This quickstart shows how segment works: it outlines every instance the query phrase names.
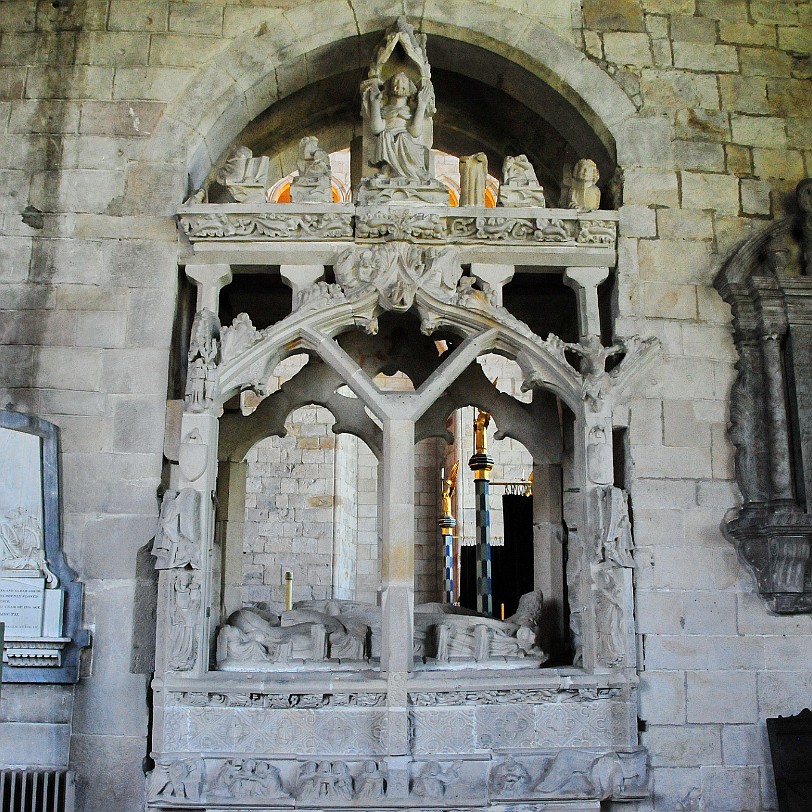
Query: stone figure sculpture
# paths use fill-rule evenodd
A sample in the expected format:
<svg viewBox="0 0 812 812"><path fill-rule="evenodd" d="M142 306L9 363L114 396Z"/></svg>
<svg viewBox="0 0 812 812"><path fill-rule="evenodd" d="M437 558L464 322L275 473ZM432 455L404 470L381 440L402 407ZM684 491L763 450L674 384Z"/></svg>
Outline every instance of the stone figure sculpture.
<svg viewBox="0 0 812 812"><path fill-rule="evenodd" d="M246 799L253 798L278 799L290 797L283 787L279 770L268 762L254 759L230 759L224 763L212 781L210 787L211 796L223 798Z"/></svg>
<svg viewBox="0 0 812 812"><path fill-rule="evenodd" d="M380 767L376 761L368 760L364 762L361 773L356 780L356 789L355 798L358 800L375 800L382 799L385 794L386 784L384 775Z"/></svg>
<svg viewBox="0 0 812 812"><path fill-rule="evenodd" d="M198 800L200 791L201 762L193 759L184 759L161 765L157 765L152 777L152 791L150 795L189 800Z"/></svg>
<svg viewBox="0 0 812 812"><path fill-rule="evenodd" d="M328 657L332 659L361 660L368 656L369 627L361 622L340 616L339 601L327 601L326 611L296 607L277 616L264 617L258 612L248 609L239 610L230 616L227 624L222 627L218 636L217 659L219 667L229 669L245 664L282 663L294 660L322 660Z"/></svg>
<svg viewBox="0 0 812 812"><path fill-rule="evenodd" d="M293 178L290 190L291 202L296 203L327 203L332 202L332 169L328 153L318 145L318 139L313 136L305 136L299 141L300 155L297 161L298 176Z"/></svg>
<svg viewBox="0 0 812 812"><path fill-rule="evenodd" d="M198 627L200 623L201 586L196 572L191 570L178 570L172 582L170 600L169 669L183 671L192 669L196 663L197 655Z"/></svg>
<svg viewBox="0 0 812 812"><path fill-rule="evenodd" d="M308 761L300 769L297 785L296 798L300 801L351 801L354 793L353 779L345 762L323 762Z"/></svg>
<svg viewBox="0 0 812 812"><path fill-rule="evenodd" d="M294 660L320 661L326 658L360 662L379 654L381 607L351 601L329 600L297 602L292 610L274 616L245 608L233 613L219 631L216 657L219 669L230 670L271 668ZM548 657L537 644L542 604L541 591L521 596L516 614L504 621L447 604L429 603L415 606L414 655L420 657L447 659L531 658L543 663Z"/></svg>
<svg viewBox="0 0 812 812"><path fill-rule="evenodd" d="M424 79L419 89L404 71L394 74L382 87L371 84L366 87L363 98L363 117L368 120L371 131L376 138L374 156L371 162L383 176L391 178L403 178L427 185L432 180L429 168L429 147L422 142L423 129L426 118L435 113L433 87L430 80Z"/></svg>
<svg viewBox="0 0 812 812"><path fill-rule="evenodd" d="M213 202L227 202L248 203L265 202L265 194L269 169L269 158L265 156L254 157L251 149L245 146L237 146L229 154L224 164L216 174L217 183L225 189L224 193L218 196L218 200Z"/></svg>
<svg viewBox="0 0 812 812"><path fill-rule="evenodd" d="M543 188L539 183L534 169L526 155L522 154L517 156L507 156L504 161L497 202L497 206L510 207L533 206L546 207Z"/></svg>
<svg viewBox="0 0 812 812"><path fill-rule="evenodd" d="M532 782L532 778L527 768L511 756L510 756L493 768L489 782L490 789L493 794L513 796L525 793L529 788Z"/></svg>
<svg viewBox="0 0 812 812"><path fill-rule="evenodd" d="M488 163L486 153L480 152L472 155L459 157L460 177L460 206L476 206L483 207L485 203L485 194L487 182Z"/></svg>
<svg viewBox="0 0 812 812"><path fill-rule="evenodd" d="M194 569L200 569L201 526L200 521L200 493L192 488L185 488L179 492L172 490L166 491L163 497L158 524L153 542L152 554L156 557L155 568L160 570L178 568L188 566Z"/></svg>
<svg viewBox="0 0 812 812"><path fill-rule="evenodd" d="M562 185L561 206L565 208L570 208L588 211L600 209L601 192L597 185L600 175L597 165L592 159L582 158L571 169L569 166L565 167Z"/></svg>
<svg viewBox="0 0 812 812"><path fill-rule="evenodd" d="M192 326L188 362L187 382L185 394L186 411L197 413L204 411L213 404L217 377L215 360L217 356L220 334L220 323L218 317L210 310L204 308L197 312Z"/></svg>
<svg viewBox="0 0 812 812"><path fill-rule="evenodd" d="M418 777L412 781L412 793L418 796L429 798L441 798L445 796L449 786L459 779L460 762L455 762L444 768L439 762L426 765Z"/></svg>

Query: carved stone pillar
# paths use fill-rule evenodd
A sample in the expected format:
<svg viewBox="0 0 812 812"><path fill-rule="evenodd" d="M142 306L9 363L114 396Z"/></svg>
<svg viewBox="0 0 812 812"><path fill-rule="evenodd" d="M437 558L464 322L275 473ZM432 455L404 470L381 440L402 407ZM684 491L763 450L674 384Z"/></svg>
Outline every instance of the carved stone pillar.
<svg viewBox="0 0 812 812"><path fill-rule="evenodd" d="M221 290L232 281L233 276L230 265L224 264L217 264L205 265L191 264L186 266L186 275L195 283L197 290L197 296L196 311L207 309L215 314L219 314L219 295Z"/></svg>
<svg viewBox="0 0 812 812"><path fill-rule="evenodd" d="M564 275L564 284L576 291L579 333L579 341L583 341L589 336L601 336L601 330L598 303L597 288L609 275L609 267L568 267Z"/></svg>
<svg viewBox="0 0 812 812"><path fill-rule="evenodd" d="M491 288L495 295L496 305L501 306L503 302L502 288L512 280L515 272L515 266L511 265L471 263L471 274L481 283L485 283Z"/></svg>
<svg viewBox="0 0 812 812"><path fill-rule="evenodd" d="M407 672L413 669L414 548L414 424L413 420L387 418L383 423L384 441L384 455L379 467L383 492L382 517L383 544L381 569L382 573L382 635L381 670L385 672Z"/></svg>

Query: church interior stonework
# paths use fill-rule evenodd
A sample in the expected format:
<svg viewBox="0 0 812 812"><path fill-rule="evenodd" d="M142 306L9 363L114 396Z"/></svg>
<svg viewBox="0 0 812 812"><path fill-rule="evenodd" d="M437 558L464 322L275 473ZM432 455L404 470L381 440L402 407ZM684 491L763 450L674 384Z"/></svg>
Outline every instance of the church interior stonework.
<svg viewBox="0 0 812 812"><path fill-rule="evenodd" d="M812 806L812 2L788 0L1 0L0 22L0 812L393 812L404 809L438 812L799 812Z"/></svg>

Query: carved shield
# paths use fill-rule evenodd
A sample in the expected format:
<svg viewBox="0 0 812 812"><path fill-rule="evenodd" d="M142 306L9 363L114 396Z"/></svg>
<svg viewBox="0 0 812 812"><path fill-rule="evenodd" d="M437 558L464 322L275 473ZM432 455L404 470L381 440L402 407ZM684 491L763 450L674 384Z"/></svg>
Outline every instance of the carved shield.
<svg viewBox="0 0 812 812"><path fill-rule="evenodd" d="M185 441L181 443L179 450L179 464L181 472L188 481L192 482L198 479L205 471L207 459L208 445L200 442L193 442Z"/></svg>

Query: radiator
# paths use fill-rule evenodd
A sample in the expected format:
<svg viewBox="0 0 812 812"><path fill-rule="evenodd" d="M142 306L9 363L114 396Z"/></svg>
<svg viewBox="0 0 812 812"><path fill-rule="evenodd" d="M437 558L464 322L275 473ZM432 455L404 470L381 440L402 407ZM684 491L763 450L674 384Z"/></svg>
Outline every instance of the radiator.
<svg viewBox="0 0 812 812"><path fill-rule="evenodd" d="M12 770L0 770L0 812L75 812L75 786L73 773L66 770Z"/></svg>

